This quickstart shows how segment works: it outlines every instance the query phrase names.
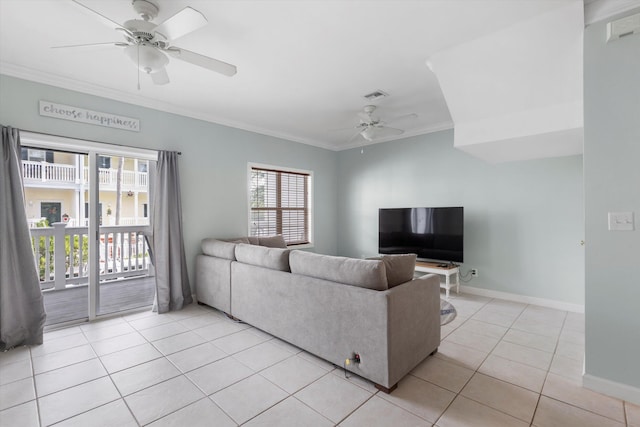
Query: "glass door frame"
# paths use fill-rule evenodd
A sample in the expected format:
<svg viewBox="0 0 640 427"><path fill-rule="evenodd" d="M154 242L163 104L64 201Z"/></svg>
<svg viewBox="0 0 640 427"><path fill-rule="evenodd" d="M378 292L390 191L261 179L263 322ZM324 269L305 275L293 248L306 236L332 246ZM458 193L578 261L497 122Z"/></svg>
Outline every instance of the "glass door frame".
<svg viewBox="0 0 640 427"><path fill-rule="evenodd" d="M104 317L110 317L114 314L98 315L99 301L99 279L100 275L99 256L100 225L99 220L99 182L98 155L120 156L137 158L142 160L157 161L158 152L154 150L111 144L100 142L25 131L21 131L21 145L37 147L44 149L72 152L87 156L89 165L89 222L88 226L89 246L89 272L88 295L88 317L89 321ZM149 195L149 202L152 203L152 197Z"/></svg>

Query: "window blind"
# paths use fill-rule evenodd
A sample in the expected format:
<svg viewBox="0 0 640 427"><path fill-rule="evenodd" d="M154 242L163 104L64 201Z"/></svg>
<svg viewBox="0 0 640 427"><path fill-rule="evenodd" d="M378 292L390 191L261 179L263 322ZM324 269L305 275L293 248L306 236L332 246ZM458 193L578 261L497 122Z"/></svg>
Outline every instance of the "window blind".
<svg viewBox="0 0 640 427"><path fill-rule="evenodd" d="M288 245L309 244L309 174L281 170L251 167L250 198L251 211L250 216L250 235L255 236L266 236L281 234Z"/></svg>

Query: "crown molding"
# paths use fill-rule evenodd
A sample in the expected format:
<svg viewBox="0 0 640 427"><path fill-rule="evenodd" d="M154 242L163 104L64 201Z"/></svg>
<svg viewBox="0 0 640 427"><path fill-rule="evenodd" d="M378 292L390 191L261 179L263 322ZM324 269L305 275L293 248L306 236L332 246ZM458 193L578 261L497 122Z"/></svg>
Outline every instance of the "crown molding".
<svg viewBox="0 0 640 427"><path fill-rule="evenodd" d="M375 141L351 144L344 146L338 146L321 141L305 138L252 125L247 123L230 120L213 115L206 114L169 103L163 102L140 95L134 95L102 86L88 83L65 77L0 61L0 73L8 76L65 89L159 111L170 113L254 133L337 152L359 147L407 138L453 128L453 122L445 122L392 137L384 138Z"/></svg>
<svg viewBox="0 0 640 427"><path fill-rule="evenodd" d="M312 146L332 151L342 150L325 142L302 138L293 135L255 126L247 123L230 120L192 110L179 106L138 95L134 95L102 86L84 82L0 61L0 73L8 76L65 89L79 92L86 94L113 100L151 109L187 117L237 129Z"/></svg>
<svg viewBox="0 0 640 427"><path fill-rule="evenodd" d="M635 8L640 8L640 0L618 0L614 1L608 0L596 0L585 4L584 13L585 26L587 26L602 21L606 20L612 17L629 11Z"/></svg>

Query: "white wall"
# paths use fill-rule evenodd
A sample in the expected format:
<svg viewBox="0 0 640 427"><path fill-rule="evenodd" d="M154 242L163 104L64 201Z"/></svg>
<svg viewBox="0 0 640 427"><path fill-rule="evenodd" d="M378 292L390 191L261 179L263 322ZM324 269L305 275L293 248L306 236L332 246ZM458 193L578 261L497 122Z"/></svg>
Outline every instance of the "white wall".
<svg viewBox="0 0 640 427"><path fill-rule="evenodd" d="M248 212L247 162L255 162L314 171L315 251L333 255L336 251L336 153L305 145L111 100L0 75L0 124L32 131L135 147L181 151L180 171L182 180L182 194L185 247L192 279L196 253L200 253L200 240L205 237L233 237L247 234ZM140 119L141 132L132 132L39 116L38 100L43 100Z"/></svg>
<svg viewBox="0 0 640 427"><path fill-rule="evenodd" d="M583 247L578 244L583 239L582 156L534 160L492 165L453 148L453 131L445 131L397 141L368 146L363 151L356 149L340 152L338 158L338 232L338 253L350 256L369 256L377 253L378 209L384 207L465 206L465 250L463 271L473 268L479 268L479 277L470 282L469 286L580 305L584 304Z"/></svg>
<svg viewBox="0 0 640 427"><path fill-rule="evenodd" d="M608 44L606 42L606 23L598 23L585 28L585 144L584 151L586 251L586 331L585 384L640 404L640 170L640 35L629 36ZM635 231L608 231L607 213L628 210L635 213Z"/></svg>

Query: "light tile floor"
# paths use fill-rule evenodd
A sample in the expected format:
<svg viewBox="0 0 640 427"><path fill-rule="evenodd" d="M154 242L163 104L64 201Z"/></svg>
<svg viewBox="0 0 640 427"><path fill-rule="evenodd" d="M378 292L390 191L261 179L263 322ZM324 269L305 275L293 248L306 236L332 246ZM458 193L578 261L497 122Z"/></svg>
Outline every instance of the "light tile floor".
<svg viewBox="0 0 640 427"><path fill-rule="evenodd" d="M370 382L353 375L346 379L343 370L246 324L234 322L210 307L193 305L181 311L162 315L147 312L46 332L44 345L19 348L0 354L0 426L231 426L440 426L640 426L640 407L580 387L584 343L584 315L472 295L453 295L452 302L458 311L457 319L442 328L442 342L438 352L415 368L391 395L378 392Z"/></svg>

